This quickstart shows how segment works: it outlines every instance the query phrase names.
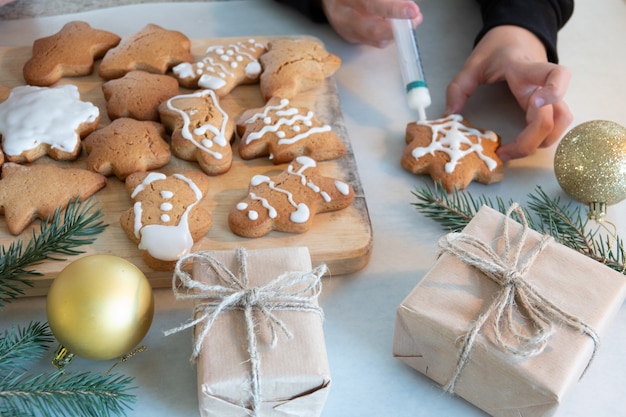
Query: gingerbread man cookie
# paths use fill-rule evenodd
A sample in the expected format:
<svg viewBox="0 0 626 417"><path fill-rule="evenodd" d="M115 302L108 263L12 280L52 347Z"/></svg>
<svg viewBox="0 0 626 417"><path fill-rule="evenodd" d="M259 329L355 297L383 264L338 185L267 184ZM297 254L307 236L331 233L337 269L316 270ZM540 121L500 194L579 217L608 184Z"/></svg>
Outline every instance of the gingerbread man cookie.
<svg viewBox="0 0 626 417"><path fill-rule="evenodd" d="M9 232L14 235L18 235L37 218L45 220L53 214L58 207L65 208L70 200L76 198L84 200L91 196L106 185L106 177L88 170L73 168L64 168L51 164L34 164L29 166L8 162L2 166L2 176L0 182L0 214L4 214Z"/></svg>
<svg viewBox="0 0 626 417"><path fill-rule="evenodd" d="M282 232L297 233L302 233L310 230L315 214L343 209L349 206L353 202L354 192L352 186L338 179L323 176L318 172L316 161L303 155L295 159L284 171L276 176L256 175L251 179L247 196L239 202L230 210L228 219L229 227L235 234L250 238L264 236L273 230Z"/></svg>
<svg viewBox="0 0 626 417"><path fill-rule="evenodd" d="M91 103L81 101L78 89L75 85L67 84L53 87L19 86L12 89L6 101L0 103L0 135L2 139L2 148L8 161L20 163L31 162L47 154L55 160L75 160L82 150L81 138L95 130L100 119L99 109Z"/></svg>
<svg viewBox="0 0 626 417"><path fill-rule="evenodd" d="M137 244L147 265L156 270L172 270L180 257L190 252L194 244L208 232L212 224L212 215L200 204L209 189L209 177L199 171L185 171L168 176L159 172L134 173L127 177L125 184L134 206L121 215L120 222L121 226L130 240Z"/></svg>
<svg viewBox="0 0 626 417"><path fill-rule="evenodd" d="M79 21L73 21L64 25L62 29L54 35L35 40L32 49L32 56L23 67L23 75L26 82L31 85L40 86L50 86L62 78L87 75L93 71L94 60L100 58L111 48L116 46L120 41L120 37L112 32L95 29L85 22Z"/></svg>
<svg viewBox="0 0 626 417"><path fill-rule="evenodd" d="M440 119L422 122L414 122L407 125L406 134L406 141L407 145L402 153L401 162L402 167L415 174L429 174L434 181L439 181L447 192L464 189L474 180L480 183L487 184L502 181L504 174L503 163L495 153L500 144L500 137L493 132L474 128L460 115L454 114Z"/></svg>
<svg viewBox="0 0 626 417"><path fill-rule="evenodd" d="M274 97L261 109L251 109L244 112L237 122L237 130L241 137L241 141L238 148L239 155L246 160L268 155L274 164L279 164L289 162L298 156L308 156L318 161L333 159L343 156L345 152L345 146L332 130L330 125L324 124L318 121L313 111L307 108L293 106L288 99Z"/></svg>
<svg viewBox="0 0 626 417"><path fill-rule="evenodd" d="M99 75L107 80L121 77L132 70L143 70L151 73L164 74L172 67L183 62L193 62L193 57L190 51L191 45L190 39L180 32L165 29L155 24L149 24L133 35L123 38L117 46L107 51L103 58L99 68Z"/></svg>
<svg viewBox="0 0 626 417"><path fill-rule="evenodd" d="M262 70L258 59L266 50L266 46L252 39L244 42L238 42L225 45L216 45L208 47L204 56L201 60L194 63L181 63L173 68L174 76L178 79L181 86L191 89L204 88L214 90L219 97L226 95L240 84L257 82Z"/></svg>
<svg viewBox="0 0 626 417"><path fill-rule="evenodd" d="M85 138L84 143L85 149L88 154L86 164L88 169L106 176L114 175L121 180L135 172L142 172L160 168L169 163L171 156L170 145L165 141L166 136L165 129L160 123L149 121L140 121L129 118L118 118L104 128L95 131Z"/></svg>
<svg viewBox="0 0 626 417"><path fill-rule="evenodd" d="M172 152L175 156L188 161L197 161L204 172L210 175L219 175L229 170L232 163L232 153L231 142L235 129L234 122L219 104L219 100L214 91L206 89L189 94L184 94L173 97L160 105L159 110L162 123L172 132L171 142Z"/></svg>

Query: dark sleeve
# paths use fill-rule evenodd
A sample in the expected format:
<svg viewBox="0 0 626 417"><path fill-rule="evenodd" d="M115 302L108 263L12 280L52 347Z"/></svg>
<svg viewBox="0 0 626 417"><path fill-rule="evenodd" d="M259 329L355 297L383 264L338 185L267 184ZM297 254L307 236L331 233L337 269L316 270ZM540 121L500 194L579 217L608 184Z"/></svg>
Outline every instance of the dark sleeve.
<svg viewBox="0 0 626 417"><path fill-rule="evenodd" d="M275 0L278 2L292 7L308 17L315 22L328 22L324 12L322 7L321 0Z"/></svg>
<svg viewBox="0 0 626 417"><path fill-rule="evenodd" d="M480 5L483 22L483 27L476 39L476 44L491 28L502 25L513 25L522 27L534 33L544 44L550 62L558 62L557 45L557 33L571 17L574 9L574 0L477 0Z"/></svg>

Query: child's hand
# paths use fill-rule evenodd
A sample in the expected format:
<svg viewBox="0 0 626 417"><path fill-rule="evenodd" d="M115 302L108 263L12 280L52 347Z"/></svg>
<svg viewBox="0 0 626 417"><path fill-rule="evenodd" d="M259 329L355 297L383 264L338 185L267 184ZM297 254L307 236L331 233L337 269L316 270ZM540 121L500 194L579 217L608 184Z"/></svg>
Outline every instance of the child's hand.
<svg viewBox="0 0 626 417"><path fill-rule="evenodd" d="M538 148L551 146L558 141L572 121L573 117L567 105L563 100L571 77L570 71L566 67L548 62L544 46L535 35L523 28L514 26L498 26L489 31L481 40L466 61L464 66L448 86L446 96L447 102L446 113L461 113L467 100L481 84L488 84L505 81L526 115L526 126L514 140L501 146L497 153L503 161L528 156L535 152Z"/></svg>
<svg viewBox="0 0 626 417"><path fill-rule="evenodd" d="M331 25L338 34L350 43L363 43L379 47L386 47L394 37L388 18L413 19L415 26L423 20L418 6L413 1L393 0L322 0L325 13Z"/></svg>

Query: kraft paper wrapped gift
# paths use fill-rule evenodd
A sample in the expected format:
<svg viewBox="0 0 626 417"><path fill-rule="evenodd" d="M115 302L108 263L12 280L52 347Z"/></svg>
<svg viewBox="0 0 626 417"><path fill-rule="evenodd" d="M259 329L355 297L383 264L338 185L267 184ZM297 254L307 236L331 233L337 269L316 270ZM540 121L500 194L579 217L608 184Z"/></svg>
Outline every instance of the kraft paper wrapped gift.
<svg viewBox="0 0 626 417"><path fill-rule="evenodd" d="M178 298L196 298L194 319L182 327L195 326L194 352L192 357L197 358L199 409L202 417L315 417L321 414L331 383L322 323L322 313L317 301L321 288L321 277L326 271L324 264L312 270L309 250L302 247L256 250L215 251L193 254L179 262L175 274L174 290ZM192 274L185 273L181 264L193 260Z"/></svg>
<svg viewBox="0 0 626 417"><path fill-rule="evenodd" d="M432 268L397 308L393 355L438 383L447 391L457 394L493 416L512 417L536 417L553 415L569 388L579 380L591 363L601 335L623 303L626 293L626 279L623 275L512 220L510 212L505 216L488 207L483 207L461 233L450 233L440 240L441 254ZM517 209L516 214L523 220L523 213Z"/></svg>

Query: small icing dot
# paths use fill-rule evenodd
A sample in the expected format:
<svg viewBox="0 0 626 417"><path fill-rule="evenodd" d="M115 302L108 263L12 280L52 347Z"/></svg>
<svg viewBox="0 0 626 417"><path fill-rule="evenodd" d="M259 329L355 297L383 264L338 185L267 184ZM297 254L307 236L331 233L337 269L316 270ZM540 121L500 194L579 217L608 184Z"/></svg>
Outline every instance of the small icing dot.
<svg viewBox="0 0 626 417"><path fill-rule="evenodd" d="M259 216L257 211L251 210L248 213L248 218L253 221L257 220Z"/></svg>
<svg viewBox="0 0 626 417"><path fill-rule="evenodd" d="M173 197L174 193L170 191L164 190L163 189L160 193L161 197L165 199L169 199Z"/></svg>
<svg viewBox="0 0 626 417"><path fill-rule="evenodd" d="M166 214L162 214L161 217L161 221L165 223L169 222L170 220L170 216Z"/></svg>
<svg viewBox="0 0 626 417"><path fill-rule="evenodd" d="M248 204L244 202L241 202L237 204L236 207L238 210L242 211L248 208Z"/></svg>
<svg viewBox="0 0 626 417"><path fill-rule="evenodd" d="M162 203L160 206L160 209L164 211L171 211L173 209L173 205L171 203L167 202L166 203Z"/></svg>

